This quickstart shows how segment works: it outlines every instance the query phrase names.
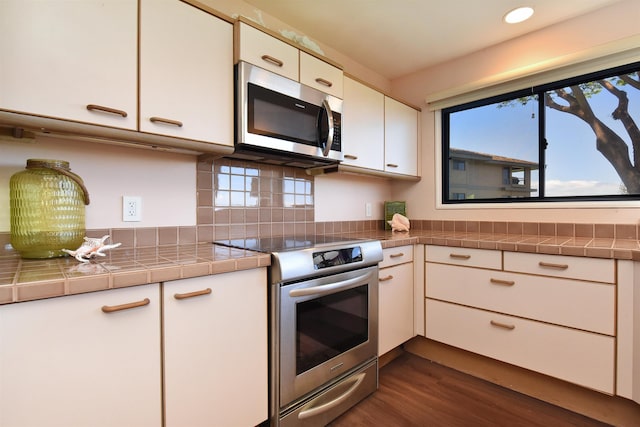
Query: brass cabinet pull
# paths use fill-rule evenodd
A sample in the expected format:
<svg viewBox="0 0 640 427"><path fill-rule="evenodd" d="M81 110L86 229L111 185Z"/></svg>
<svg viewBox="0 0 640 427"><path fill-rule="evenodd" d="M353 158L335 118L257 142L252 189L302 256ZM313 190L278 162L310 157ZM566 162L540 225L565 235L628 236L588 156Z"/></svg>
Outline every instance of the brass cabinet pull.
<svg viewBox="0 0 640 427"><path fill-rule="evenodd" d="M471 258L471 255L460 254L450 253L449 257L451 258L458 259L462 259L467 260Z"/></svg>
<svg viewBox="0 0 640 427"><path fill-rule="evenodd" d="M344 154L344 157L345 159L354 160L358 159L358 157L354 155L346 154Z"/></svg>
<svg viewBox="0 0 640 427"><path fill-rule="evenodd" d="M280 60L269 55L262 55L261 57L263 60L279 67L282 67L284 64L284 62Z"/></svg>
<svg viewBox="0 0 640 427"><path fill-rule="evenodd" d="M557 269L563 270L568 269L569 266L566 264L559 264L543 262L539 262L539 266L542 267L548 268Z"/></svg>
<svg viewBox="0 0 640 427"><path fill-rule="evenodd" d="M393 164L389 163L390 164L386 164L387 167L396 168L399 166L397 164Z"/></svg>
<svg viewBox="0 0 640 427"><path fill-rule="evenodd" d="M499 327L505 329L511 330L515 329L515 325L511 324L508 324L492 320L491 319L490 323L492 326Z"/></svg>
<svg viewBox="0 0 640 427"><path fill-rule="evenodd" d="M506 286L513 286L515 283L515 281L502 280L500 279L491 278L490 281L493 284L501 285Z"/></svg>
<svg viewBox="0 0 640 427"><path fill-rule="evenodd" d="M381 278L379 278L379 281L382 282L392 280L394 278L393 275L388 275L388 276Z"/></svg>
<svg viewBox="0 0 640 427"><path fill-rule="evenodd" d="M160 123L181 127L184 125L181 121L169 119L158 117L150 117L151 118L149 120L153 123Z"/></svg>
<svg viewBox="0 0 640 427"><path fill-rule="evenodd" d="M211 288L207 288L202 290L186 293L178 293L174 294L174 298L178 300L181 300L194 297L206 295L211 294L212 292Z"/></svg>
<svg viewBox="0 0 640 427"><path fill-rule="evenodd" d="M404 256L404 253L400 252L402 253L391 254L389 255L391 258L395 258Z"/></svg>
<svg viewBox="0 0 640 427"><path fill-rule="evenodd" d="M315 81L319 84L329 87L333 87L331 86L333 85L331 81L326 80L322 78L316 78Z"/></svg>
<svg viewBox="0 0 640 427"><path fill-rule="evenodd" d="M150 304L150 300L146 297L144 300L135 302L118 305L112 306L104 306L100 309L105 313L110 313L140 307L145 306Z"/></svg>
<svg viewBox="0 0 640 427"><path fill-rule="evenodd" d="M88 104L86 107L87 110L92 111L96 111L108 113L118 115L124 118L128 116L127 112L122 110L116 109L109 107L93 104Z"/></svg>

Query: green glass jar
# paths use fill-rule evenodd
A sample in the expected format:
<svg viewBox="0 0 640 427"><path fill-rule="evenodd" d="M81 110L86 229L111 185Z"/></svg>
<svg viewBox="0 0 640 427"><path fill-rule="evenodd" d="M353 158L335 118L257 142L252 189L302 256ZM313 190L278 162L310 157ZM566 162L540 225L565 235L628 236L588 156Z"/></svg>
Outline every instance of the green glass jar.
<svg viewBox="0 0 640 427"><path fill-rule="evenodd" d="M76 250L82 243L85 236L85 205L89 205L89 195L81 178L70 171L69 162L59 160L37 159L29 159L24 170L13 175L10 180L10 205L11 245L25 258L51 258L66 255L61 249Z"/></svg>

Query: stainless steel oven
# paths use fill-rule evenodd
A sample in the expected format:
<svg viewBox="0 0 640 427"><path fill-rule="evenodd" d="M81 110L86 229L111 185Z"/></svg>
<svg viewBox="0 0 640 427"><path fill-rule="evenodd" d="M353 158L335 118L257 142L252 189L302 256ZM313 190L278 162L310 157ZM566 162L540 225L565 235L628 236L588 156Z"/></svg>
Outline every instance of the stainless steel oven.
<svg viewBox="0 0 640 427"><path fill-rule="evenodd" d="M379 240L357 240L332 236L311 236L217 242L272 253L272 263L270 271L270 417L272 426L324 426L378 388L377 348L378 344L378 264L382 259L382 249Z"/></svg>

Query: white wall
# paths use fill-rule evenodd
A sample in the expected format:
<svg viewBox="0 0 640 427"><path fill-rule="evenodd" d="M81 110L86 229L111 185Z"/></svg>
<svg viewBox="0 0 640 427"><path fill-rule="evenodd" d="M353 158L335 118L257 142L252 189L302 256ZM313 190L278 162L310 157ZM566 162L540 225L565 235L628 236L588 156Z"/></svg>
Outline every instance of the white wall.
<svg viewBox="0 0 640 427"><path fill-rule="evenodd" d="M315 181L315 221L321 222L328 221L344 221L378 219L383 219L384 202L392 200L390 181L382 178L371 178L358 175L341 173L316 176ZM365 203L372 203L372 217L366 217ZM411 206L409 202L407 209L410 213Z"/></svg>
<svg viewBox="0 0 640 427"><path fill-rule="evenodd" d="M82 178L90 194L91 202L86 209L86 225L87 229L174 226L192 226L196 224L196 156L159 152L144 149L120 147L103 144L48 138L40 138L31 143L14 141L3 137L0 142L0 232L10 232L9 182L11 175L24 169L28 158L56 159L69 161L71 170ZM133 195L142 197L142 222L122 222L122 195Z"/></svg>
<svg viewBox="0 0 640 427"><path fill-rule="evenodd" d="M507 207L438 208L436 204L436 192L440 191L438 172L440 138L436 131L437 119L435 113L429 111L424 99L430 94L480 81L501 73L508 73L568 55L576 54L611 42L640 34L640 3L636 0L624 0L611 6L544 29L536 32L396 80L391 83L393 95L422 107L421 121L422 135L422 180L417 183L396 182L392 186L392 192L396 198L409 200L415 206L420 216L412 215L413 219L443 219L502 221L563 222L604 223L637 223L640 219L640 203L636 202L605 207L601 204L581 204L579 210L570 205L547 204L543 208L527 206L517 207L511 204Z"/></svg>

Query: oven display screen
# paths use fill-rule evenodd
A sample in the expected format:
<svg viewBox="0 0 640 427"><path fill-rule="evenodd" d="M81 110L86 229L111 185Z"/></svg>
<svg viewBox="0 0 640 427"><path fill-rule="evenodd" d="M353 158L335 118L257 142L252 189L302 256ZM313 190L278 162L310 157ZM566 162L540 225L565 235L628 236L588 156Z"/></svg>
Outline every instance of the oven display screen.
<svg viewBox="0 0 640 427"><path fill-rule="evenodd" d="M356 247L346 248L335 250L316 252L313 253L313 261L315 270L319 270L324 268L358 262L363 260L362 255L361 247L357 246Z"/></svg>

